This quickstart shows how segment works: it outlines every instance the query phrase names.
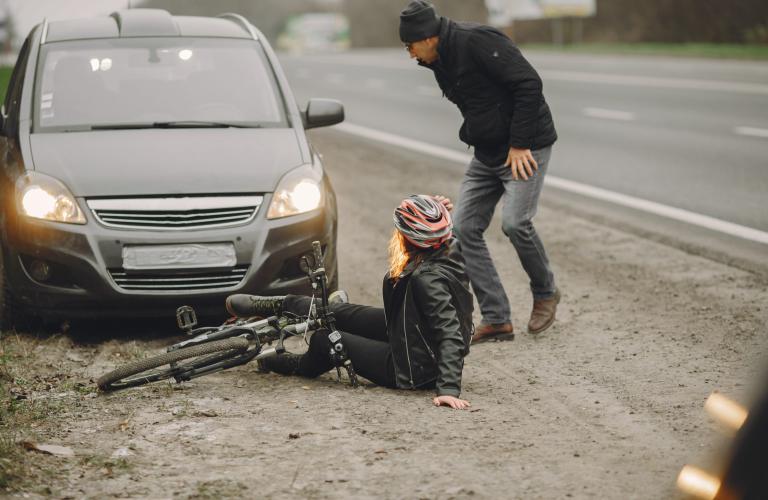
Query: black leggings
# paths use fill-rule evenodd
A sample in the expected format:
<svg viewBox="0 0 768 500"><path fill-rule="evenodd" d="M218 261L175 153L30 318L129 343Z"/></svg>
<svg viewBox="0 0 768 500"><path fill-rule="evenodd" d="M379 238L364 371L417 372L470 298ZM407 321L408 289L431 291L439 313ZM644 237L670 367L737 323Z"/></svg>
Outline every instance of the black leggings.
<svg viewBox="0 0 768 500"><path fill-rule="evenodd" d="M380 386L392 388L397 387L391 349L386 329L384 309L367 306L341 303L331 305L337 328L342 336L342 341L357 374ZM331 344L325 331L319 331L312 335L307 353L300 358L298 374L305 377L313 378L334 368L330 355ZM306 315L309 310L311 298L304 296L288 295L283 302L283 310L299 315Z"/></svg>

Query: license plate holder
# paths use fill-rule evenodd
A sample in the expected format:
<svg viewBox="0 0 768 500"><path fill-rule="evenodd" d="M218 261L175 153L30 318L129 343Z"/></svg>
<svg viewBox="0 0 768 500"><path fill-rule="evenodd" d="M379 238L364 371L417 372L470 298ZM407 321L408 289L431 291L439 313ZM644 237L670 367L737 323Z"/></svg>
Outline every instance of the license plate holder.
<svg viewBox="0 0 768 500"><path fill-rule="evenodd" d="M234 245L230 243L207 243L203 244L142 245L125 245L122 250L123 270L130 271L189 269L229 268L236 266L236 255Z"/></svg>

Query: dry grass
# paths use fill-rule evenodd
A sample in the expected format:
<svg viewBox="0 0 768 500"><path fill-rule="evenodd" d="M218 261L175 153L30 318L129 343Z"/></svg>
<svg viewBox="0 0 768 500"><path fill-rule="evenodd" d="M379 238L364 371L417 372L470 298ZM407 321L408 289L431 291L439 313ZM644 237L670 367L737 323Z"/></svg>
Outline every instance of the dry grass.
<svg viewBox="0 0 768 500"><path fill-rule="evenodd" d="M29 454L21 445L21 441L36 441L40 427L45 420L60 413L65 403L61 399L42 398L34 397L38 394L65 389L75 390L75 385L70 382L68 374L40 375L34 361L34 348L42 341L14 334L4 333L0 338L0 489L12 491L24 486L29 478L46 473L34 464Z"/></svg>

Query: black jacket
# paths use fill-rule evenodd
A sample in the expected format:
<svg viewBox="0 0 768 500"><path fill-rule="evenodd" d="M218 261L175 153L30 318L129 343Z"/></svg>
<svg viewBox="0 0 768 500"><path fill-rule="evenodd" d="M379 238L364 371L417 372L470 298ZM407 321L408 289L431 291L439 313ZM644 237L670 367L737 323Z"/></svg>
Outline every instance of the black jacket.
<svg viewBox="0 0 768 500"><path fill-rule="evenodd" d="M436 251L416 265L409 264L396 282L386 275L383 284L383 294L386 319L398 387L410 389L436 387L438 395L460 396L463 359L468 353L473 329L472 319L473 300L464 268L464 260L454 242Z"/></svg>
<svg viewBox="0 0 768 500"><path fill-rule="evenodd" d="M551 113L542 93L542 83L538 74L508 37L494 28L474 23L458 22L443 18L439 35L438 60L430 65L422 64L434 71L435 77L445 97L458 106L464 119L459 134L462 141L475 147L475 155L481 162L493 166L504 162L510 147L535 150L549 146L555 142L557 137Z"/></svg>

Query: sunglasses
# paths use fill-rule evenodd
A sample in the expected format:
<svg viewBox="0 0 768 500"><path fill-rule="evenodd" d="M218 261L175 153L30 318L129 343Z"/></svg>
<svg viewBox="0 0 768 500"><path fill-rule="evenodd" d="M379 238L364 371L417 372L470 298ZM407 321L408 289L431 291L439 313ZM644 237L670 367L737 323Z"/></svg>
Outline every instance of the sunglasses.
<svg viewBox="0 0 768 500"><path fill-rule="evenodd" d="M404 46L405 50L409 52L411 51L413 44L414 43L405 43Z"/></svg>

